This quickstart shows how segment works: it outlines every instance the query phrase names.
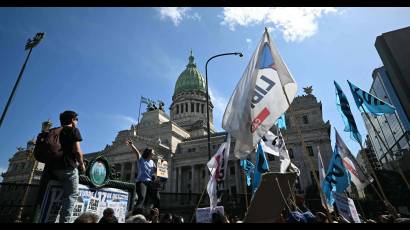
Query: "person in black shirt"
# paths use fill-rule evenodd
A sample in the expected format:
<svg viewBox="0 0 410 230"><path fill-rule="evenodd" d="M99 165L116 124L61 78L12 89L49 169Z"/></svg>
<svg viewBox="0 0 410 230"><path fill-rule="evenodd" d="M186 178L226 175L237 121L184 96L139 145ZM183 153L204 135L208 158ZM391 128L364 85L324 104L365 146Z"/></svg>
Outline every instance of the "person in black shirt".
<svg viewBox="0 0 410 230"><path fill-rule="evenodd" d="M52 169L52 173L62 184L63 189L62 206L59 222L62 223L66 223L70 221L71 214L78 196L79 173L78 168L81 172L85 172L85 166L83 160L83 153L80 147L80 143L82 139L79 129L77 128L78 120L78 114L73 111L66 111L60 114L60 121L62 128L59 136L59 140L63 154L61 160L56 161L50 166Z"/></svg>

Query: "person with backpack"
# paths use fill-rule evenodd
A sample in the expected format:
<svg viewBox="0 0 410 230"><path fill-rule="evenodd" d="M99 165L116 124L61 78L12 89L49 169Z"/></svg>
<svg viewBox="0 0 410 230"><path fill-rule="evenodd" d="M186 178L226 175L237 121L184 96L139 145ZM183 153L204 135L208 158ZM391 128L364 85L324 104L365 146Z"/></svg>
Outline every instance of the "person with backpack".
<svg viewBox="0 0 410 230"><path fill-rule="evenodd" d="M43 133L38 137L34 153L35 158L40 162L45 163L50 169L52 176L62 183L63 190L62 205L59 222L62 223L68 223L76 201L78 197L79 171L84 172L85 170L85 165L83 159L83 153L80 147L80 143L82 139L79 129L77 128L78 120L78 114L73 111L65 111L59 116L61 127L50 129L47 133Z"/></svg>

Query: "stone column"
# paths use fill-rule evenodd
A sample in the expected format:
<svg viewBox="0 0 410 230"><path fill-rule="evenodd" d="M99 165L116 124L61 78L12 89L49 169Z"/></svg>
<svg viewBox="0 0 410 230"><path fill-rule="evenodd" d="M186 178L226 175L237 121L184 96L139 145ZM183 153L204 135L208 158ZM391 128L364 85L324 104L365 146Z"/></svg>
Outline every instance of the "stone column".
<svg viewBox="0 0 410 230"><path fill-rule="evenodd" d="M194 185L195 179L194 181L195 175L195 165L191 165L191 171L192 175L191 180L191 190L193 194L196 189Z"/></svg>
<svg viewBox="0 0 410 230"><path fill-rule="evenodd" d="M240 170L238 168L238 162L237 160L233 160L235 171L235 179L236 193L239 193L240 189L238 179L239 177L239 181L241 177Z"/></svg>
<svg viewBox="0 0 410 230"><path fill-rule="evenodd" d="M178 180L177 187L177 191L175 192L180 193L181 193L182 175L182 167L180 166L181 167L177 167L177 182Z"/></svg>
<svg viewBox="0 0 410 230"><path fill-rule="evenodd" d="M121 164L121 180L125 180L125 163L121 163L120 166Z"/></svg>
<svg viewBox="0 0 410 230"><path fill-rule="evenodd" d="M135 175L136 165L135 167L136 162L137 161L133 160L130 162L132 163L131 172L131 183L134 183L135 181Z"/></svg>

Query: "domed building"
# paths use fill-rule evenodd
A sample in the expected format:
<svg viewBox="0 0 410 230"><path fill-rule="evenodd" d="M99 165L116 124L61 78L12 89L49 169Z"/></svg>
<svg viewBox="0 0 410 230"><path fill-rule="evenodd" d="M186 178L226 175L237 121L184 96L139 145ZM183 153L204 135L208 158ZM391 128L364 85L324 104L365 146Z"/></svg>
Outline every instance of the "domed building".
<svg viewBox="0 0 410 230"><path fill-rule="evenodd" d="M85 158L89 160L101 155L105 157L115 169L121 181L134 182L138 169L138 162L136 156L125 143L127 139L132 139L137 149L153 148L156 154L153 161L161 160L167 160L168 178L165 184L161 189L161 212L177 213L187 218L191 216L194 209L209 180L209 171L206 165L208 161L207 120L206 110L208 105L210 119L211 152L212 156L224 141L226 136L226 132L215 132L213 117L213 106L210 98L207 106L206 99L205 79L195 65L195 59L191 50L186 67L176 79L169 116L164 110L164 105L156 106L149 104L139 123L131 125L130 129L119 131L113 142L100 151L86 154ZM316 164L314 164L315 169L310 169L309 161L317 162L317 151L320 150L326 169L332 154L330 142L330 122L323 122L322 105L310 91L305 91L306 95L296 97L286 114L287 130L282 131L291 160L300 169L301 174L297 181L296 190L298 194L305 194L307 189L313 185L313 173L317 172ZM224 207L230 214L242 215L244 202L243 195L245 191L244 180L239 160L233 154L235 139L231 139L231 148L224 186L225 196ZM5 181L15 177L13 173L26 167L24 163L28 157L25 150L21 149L15 156L10 164L9 169L3 176ZM298 122L307 148L308 156L304 156L294 122ZM280 165L279 159L271 155L267 155L271 171L279 171ZM205 191L201 207L209 206L209 199ZM255 162L255 154L250 154L250 160ZM290 123L289 115L293 114L294 120ZM23 182L26 178L19 177L18 182ZM243 196L234 196L239 193Z"/></svg>
<svg viewBox="0 0 410 230"><path fill-rule="evenodd" d="M189 62L186 67L186 68L180 75L177 80L175 85L174 94L172 98L173 102L170 108L171 120L189 132L192 138L193 137L203 136L207 134L207 121L205 80L197 68L191 51L189 58ZM215 133L213 122L213 106L209 97L209 103L210 129L210 133Z"/></svg>

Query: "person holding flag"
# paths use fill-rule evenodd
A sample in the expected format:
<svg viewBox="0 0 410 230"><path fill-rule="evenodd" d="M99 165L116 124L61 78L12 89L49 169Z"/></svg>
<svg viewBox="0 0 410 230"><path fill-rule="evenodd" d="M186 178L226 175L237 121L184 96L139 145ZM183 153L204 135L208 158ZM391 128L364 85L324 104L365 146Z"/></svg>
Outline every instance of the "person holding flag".
<svg viewBox="0 0 410 230"><path fill-rule="evenodd" d="M238 158L243 159L253 151L260 140L265 134L274 124L277 119L288 109L296 94L297 90L297 85L269 36L267 29L265 27L265 31L260 42L231 97L224 113L222 124L222 128L236 138L234 153Z"/></svg>

